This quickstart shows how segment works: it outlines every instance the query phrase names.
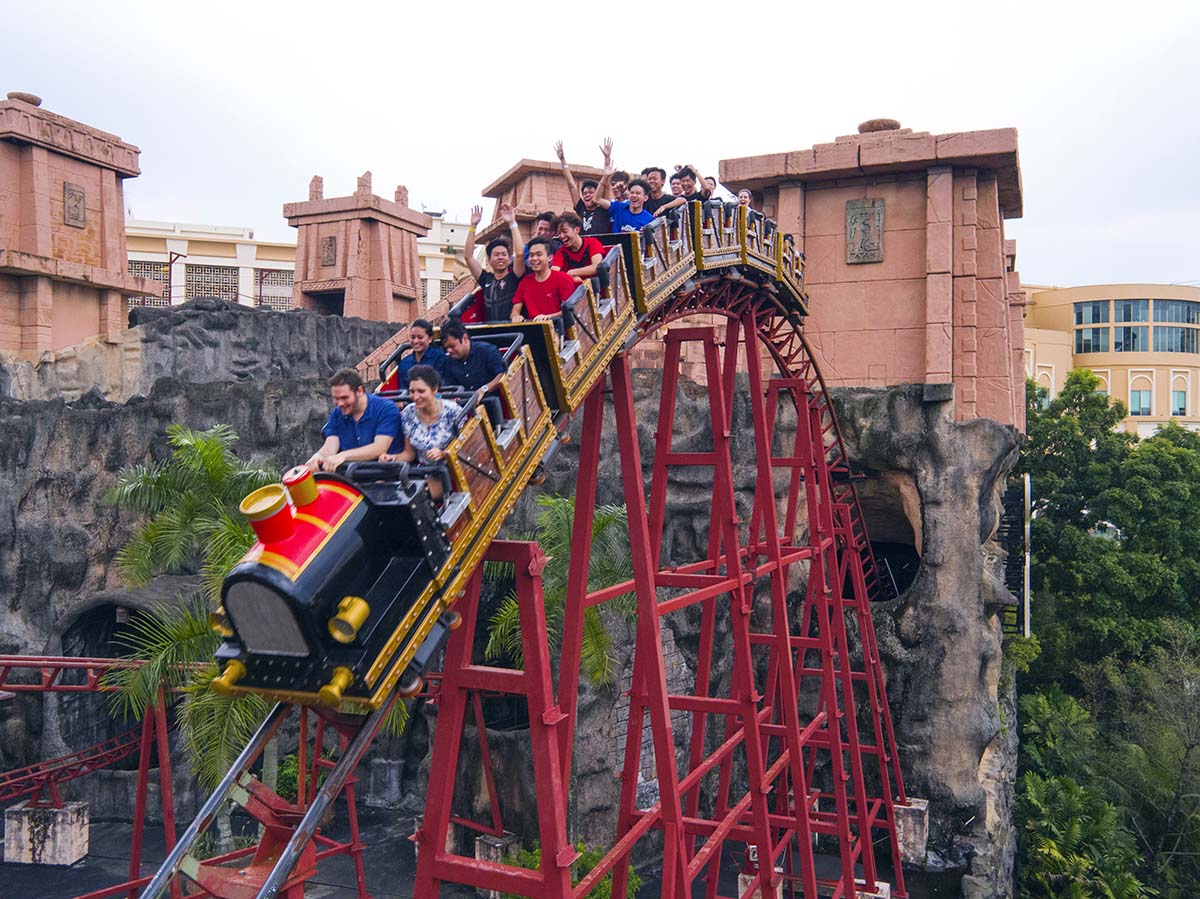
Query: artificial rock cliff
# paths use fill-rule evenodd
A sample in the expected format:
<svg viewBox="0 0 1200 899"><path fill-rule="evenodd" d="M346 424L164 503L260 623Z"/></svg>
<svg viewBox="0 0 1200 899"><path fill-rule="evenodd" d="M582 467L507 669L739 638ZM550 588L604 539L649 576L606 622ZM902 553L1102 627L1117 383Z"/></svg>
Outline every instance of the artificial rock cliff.
<svg viewBox="0 0 1200 899"><path fill-rule="evenodd" d="M116 470L168 454L164 428L174 420L202 428L219 422L231 423L242 437L239 453L272 457L283 467L311 451L329 402L324 381L335 368L358 361L393 332L388 325L294 313L285 316L205 301L161 312L139 310L120 342L45 357L37 364L0 361L0 652L95 654L78 625L96 608L140 608L179 592L186 584L162 582L142 592L121 585L112 560L135 520L100 503ZM973 899L1010 896L1013 848L1010 808L1017 742L1010 696L999 695L1001 652L998 612L1012 600L1001 583L1002 554L994 539L999 492L1015 459L1018 435L997 423L954 421L950 402L925 402L921 387L833 391L852 462L868 475L861 488L873 537L892 543L910 542L921 557L914 582L897 600L876 607L875 619L909 794L930 800L930 865L962 872L962 894ZM621 763L628 702L621 698L632 665L628 623L614 621L618 686L582 692L573 775L571 828L576 839L599 843L611 839L618 788L612 770ZM372 763L367 801L419 811L423 805L433 711L417 714L405 737L382 740ZM0 769L57 754L86 722L49 702L0 705ZM666 554L677 561L697 558L705 544L712 476L701 470L679 471L673 481ZM505 758L505 823L515 831L532 821L532 797L522 788L527 748L519 728L494 736L493 754ZM672 678L681 687L692 677L699 634L699 615L675 614L665 621L664 639ZM676 449L703 449L707 444L707 404L704 386L685 382L681 387ZM733 449L741 512L748 513L754 481L748 408L736 405ZM642 461L648 476L660 382L659 372L641 371L635 377ZM598 486L602 502L623 501L611 414L607 422ZM544 491L571 493L575 485L577 438L557 456ZM476 760L466 757L459 800L483 807ZM513 534L532 524L535 491L528 491L509 525ZM646 802L656 789L649 757L643 760ZM676 718L677 745L686 745L686 717ZM728 689L728 671L715 672L714 690Z"/></svg>

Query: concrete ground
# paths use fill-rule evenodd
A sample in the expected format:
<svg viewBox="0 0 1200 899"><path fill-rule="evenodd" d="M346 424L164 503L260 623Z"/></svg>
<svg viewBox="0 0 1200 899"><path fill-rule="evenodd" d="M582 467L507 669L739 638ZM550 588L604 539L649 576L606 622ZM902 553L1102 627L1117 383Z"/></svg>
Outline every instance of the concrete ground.
<svg viewBox="0 0 1200 899"><path fill-rule="evenodd" d="M0 864L0 899L67 899L122 882L128 878L129 853L133 829L131 824L95 821L90 827L90 853L83 861L66 868L36 865ZM374 899L411 899L415 869L414 846L406 837L412 832L412 818L398 819L390 813L364 808L359 814L365 847L364 865L367 888ZM347 855L324 860L306 889L306 899L357 899L354 865ZM162 829L158 826L147 826L145 834L142 876L152 875L165 855ZM447 899L474 899L476 893L468 888L447 886L440 893ZM335 839L347 838L344 825L328 834Z"/></svg>
<svg viewBox="0 0 1200 899"><path fill-rule="evenodd" d="M0 899L68 899L125 881L128 875L129 853L133 829L131 824L95 821L90 828L90 854L82 861L68 868L0 863ZM412 899L415 870L414 845L408 838L412 830L412 819L379 809L361 808L359 817L365 845L364 864L367 889L374 899ZM309 881L305 893L306 899L357 899L354 865L349 857L333 857L321 863L316 877ZM958 895L957 878L943 879L909 873L909 892L912 899L950 899ZM151 875L165 854L161 827L151 826L146 828L142 870L143 877ZM728 852L722 866L720 894L736 896L736 875L739 859ZM659 897L659 881L653 872L643 871L639 899ZM474 889L447 885L441 891L441 899L476 899ZM836 859L818 856L818 876L836 877ZM346 839L344 816L338 815L339 823L329 835L336 839ZM698 882L696 896L704 896L703 886Z"/></svg>

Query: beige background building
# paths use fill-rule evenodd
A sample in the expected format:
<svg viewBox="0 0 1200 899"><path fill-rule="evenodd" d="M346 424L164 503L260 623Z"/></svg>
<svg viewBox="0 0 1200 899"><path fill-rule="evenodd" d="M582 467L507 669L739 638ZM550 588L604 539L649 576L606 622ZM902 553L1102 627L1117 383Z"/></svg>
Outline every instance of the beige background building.
<svg viewBox="0 0 1200 899"><path fill-rule="evenodd" d="M1124 284L1058 288L1026 286L1025 373L1056 396L1071 369L1085 367L1096 373L1110 396L1125 403L1130 412L1124 425L1139 436L1151 436L1160 425L1172 419L1184 426L1200 431L1200 288L1177 285L1149 284Z"/></svg>

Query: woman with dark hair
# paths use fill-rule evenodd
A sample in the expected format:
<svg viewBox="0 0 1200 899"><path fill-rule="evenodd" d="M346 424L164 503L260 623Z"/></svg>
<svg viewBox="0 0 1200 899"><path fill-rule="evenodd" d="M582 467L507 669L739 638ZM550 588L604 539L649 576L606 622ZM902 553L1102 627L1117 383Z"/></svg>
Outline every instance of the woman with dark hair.
<svg viewBox="0 0 1200 899"><path fill-rule="evenodd" d="M397 454L384 454L379 461L397 461L421 464L434 464L444 461L445 450L455 436L455 425L462 410L456 403L437 397L437 391L442 385L441 375L430 365L415 365L409 372L408 386L410 401L401 411L401 420L404 426L405 443L404 450ZM442 498L442 482L440 478L428 478L430 497L436 501Z"/></svg>
<svg viewBox="0 0 1200 899"><path fill-rule="evenodd" d="M412 351L400 359L398 366L398 382L401 386L407 383L411 369L419 365L432 367L438 374L442 374L445 354L441 347L432 344L434 328L432 324L424 319L416 319L409 325L408 336Z"/></svg>

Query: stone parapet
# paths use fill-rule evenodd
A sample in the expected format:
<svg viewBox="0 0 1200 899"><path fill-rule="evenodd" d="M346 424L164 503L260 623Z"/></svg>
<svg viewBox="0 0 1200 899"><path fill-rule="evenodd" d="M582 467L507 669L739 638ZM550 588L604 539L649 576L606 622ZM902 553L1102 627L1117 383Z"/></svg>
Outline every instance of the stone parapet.
<svg viewBox="0 0 1200 899"><path fill-rule="evenodd" d="M309 186L309 200L285 204L282 213L298 231L293 288L293 305L297 308L384 321L410 320L420 314L420 279L417 237L426 235L433 223L430 217L407 207L407 189L399 185L393 201L374 195L370 171L359 177L353 195L326 199L323 179L315 175Z"/></svg>
<svg viewBox="0 0 1200 899"><path fill-rule="evenodd" d="M125 177L137 177L141 172L138 164L139 148L123 141L117 136L51 112L24 100L10 99L0 101L0 141L12 140L44 147L64 155L114 171Z"/></svg>
<svg viewBox="0 0 1200 899"><path fill-rule="evenodd" d="M936 135L926 132L913 132L910 128L842 136L831 143L817 144L805 150L720 160L720 182L733 190L744 188L759 191L785 183L823 181L904 171L931 166L952 166L990 169L1000 173L1002 203L1012 218L1022 215L1022 194L1016 128L1004 128Z"/></svg>

